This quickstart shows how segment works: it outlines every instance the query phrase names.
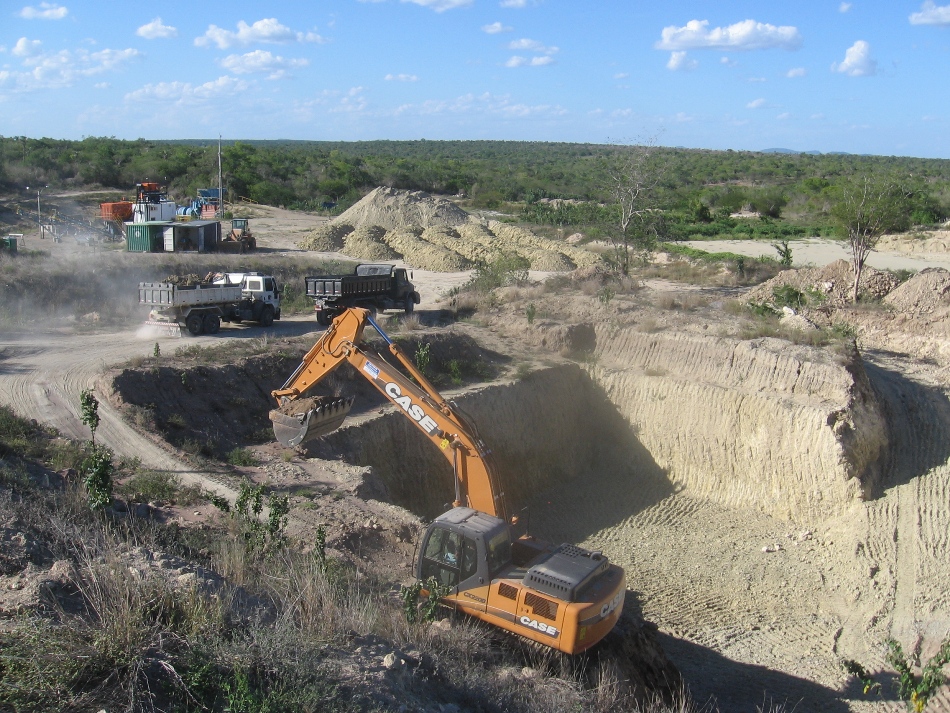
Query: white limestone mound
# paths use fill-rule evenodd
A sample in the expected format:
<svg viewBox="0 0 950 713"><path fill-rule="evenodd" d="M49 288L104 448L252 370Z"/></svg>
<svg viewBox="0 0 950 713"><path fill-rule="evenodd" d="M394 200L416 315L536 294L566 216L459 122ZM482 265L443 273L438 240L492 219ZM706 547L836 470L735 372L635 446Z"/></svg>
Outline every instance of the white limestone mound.
<svg viewBox="0 0 950 713"><path fill-rule="evenodd" d="M343 245L342 252L356 259L373 262L390 261L401 259L401 254L392 249L385 240L386 230L380 226L361 226L346 236Z"/></svg>
<svg viewBox="0 0 950 713"><path fill-rule="evenodd" d="M331 224L348 224L358 227L365 225L381 226L388 230L393 230L411 227L428 227L434 225L445 225L454 226L468 221L469 214L453 203L442 198L434 197L424 191L407 191L379 186L339 216L332 220Z"/></svg>

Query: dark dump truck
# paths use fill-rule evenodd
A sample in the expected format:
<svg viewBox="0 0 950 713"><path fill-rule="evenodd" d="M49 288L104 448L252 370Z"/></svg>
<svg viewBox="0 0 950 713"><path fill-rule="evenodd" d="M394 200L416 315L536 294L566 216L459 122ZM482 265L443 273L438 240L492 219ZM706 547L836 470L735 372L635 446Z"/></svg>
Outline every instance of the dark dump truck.
<svg viewBox="0 0 950 713"><path fill-rule="evenodd" d="M420 302L420 296L414 288L406 269L387 264L359 264L352 275L341 275L309 276L305 278L307 295L314 300L316 319L320 325L327 326L344 308L353 307L368 309L373 313L388 310L401 310L408 314L412 313L415 305Z"/></svg>

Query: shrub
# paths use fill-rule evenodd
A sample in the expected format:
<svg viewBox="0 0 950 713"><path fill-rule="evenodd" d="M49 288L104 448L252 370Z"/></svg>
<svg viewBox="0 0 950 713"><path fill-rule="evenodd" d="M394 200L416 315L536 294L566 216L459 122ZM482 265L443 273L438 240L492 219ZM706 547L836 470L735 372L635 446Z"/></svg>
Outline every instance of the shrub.
<svg viewBox="0 0 950 713"><path fill-rule="evenodd" d="M243 447L239 447L231 450L227 455L226 459L229 464L234 466L251 467L259 465L259 461L249 449Z"/></svg>

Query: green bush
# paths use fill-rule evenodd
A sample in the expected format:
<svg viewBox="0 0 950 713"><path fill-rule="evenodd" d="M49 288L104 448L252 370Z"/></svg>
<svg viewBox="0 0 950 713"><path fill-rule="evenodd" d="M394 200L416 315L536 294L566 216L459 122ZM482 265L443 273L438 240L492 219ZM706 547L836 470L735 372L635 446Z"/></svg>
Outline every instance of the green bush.
<svg viewBox="0 0 950 713"><path fill-rule="evenodd" d="M243 447L238 447L229 452L226 459L229 464L235 466L251 467L259 465L259 461L254 455L252 451Z"/></svg>
<svg viewBox="0 0 950 713"><path fill-rule="evenodd" d="M470 289L480 293L485 293L506 285L522 283L527 281L530 261L519 255L512 253L505 253L488 262L482 261L477 264L472 277L462 288L463 290Z"/></svg>

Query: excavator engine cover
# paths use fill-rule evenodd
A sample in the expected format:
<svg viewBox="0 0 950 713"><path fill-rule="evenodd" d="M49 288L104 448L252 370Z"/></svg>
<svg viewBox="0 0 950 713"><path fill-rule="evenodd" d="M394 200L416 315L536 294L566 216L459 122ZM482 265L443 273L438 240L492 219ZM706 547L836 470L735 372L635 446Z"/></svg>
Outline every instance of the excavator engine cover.
<svg viewBox="0 0 950 713"><path fill-rule="evenodd" d="M323 403L300 413L287 414L279 410L271 410L268 415L273 424L273 430L278 441L286 447L295 447L305 442L325 435L340 427L353 405L354 397L341 397Z"/></svg>

